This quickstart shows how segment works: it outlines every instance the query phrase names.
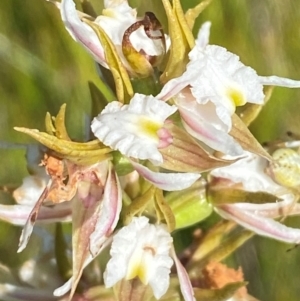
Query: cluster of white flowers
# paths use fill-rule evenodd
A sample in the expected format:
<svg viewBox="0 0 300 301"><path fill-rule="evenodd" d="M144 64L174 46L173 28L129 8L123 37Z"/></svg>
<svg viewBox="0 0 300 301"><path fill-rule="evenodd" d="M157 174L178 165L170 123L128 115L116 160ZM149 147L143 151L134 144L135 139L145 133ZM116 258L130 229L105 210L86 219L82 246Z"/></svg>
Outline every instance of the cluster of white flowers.
<svg viewBox="0 0 300 301"><path fill-rule="evenodd" d="M296 197L290 190L276 183L265 173L266 159L251 153L230 134L234 124L232 119L237 107L249 103L263 105L264 99L263 85L273 85L293 88L300 87L300 82L274 76L266 77L258 76L255 70L242 64L238 56L219 46L209 45L210 21L202 25L195 43L188 55L188 62L181 75L168 80L157 95L134 93L128 103L123 103L117 100L109 103L92 122L91 129L96 138L106 147L121 154L136 172L158 190L170 191L182 190L191 187L201 176L201 172L187 171L178 173L176 169L165 171L163 150L173 146L175 137L168 126L176 121L180 123L180 129L195 143L202 146L207 158L216 151L223 153L219 168L211 168L209 178L241 185L241 189L251 192L265 192L278 198L278 202L257 204L241 203L215 205L215 209L223 218L232 220L255 233L290 243L300 243L300 230L289 228L274 220L284 212L288 214L298 214L299 206L293 206ZM84 168L78 168L76 164L67 164L70 182L75 187L70 193L68 201L72 200L72 205L57 204L53 209L42 207L37 220L53 221L72 218L73 223L80 222L73 234L73 246L85 239L86 246L74 251L73 258L81 258L79 265L73 264L74 276L63 286L55 291L55 295L60 296L71 290L73 295L83 269L111 242L110 252L111 258L108 262L104 274L104 284L108 289L123 280L127 282L137 277L143 285L150 286L156 299L160 299L169 289L171 267L175 262L182 295L186 301L195 301L193 288L186 271L176 256L169 227L158 220L154 225L146 216L132 217L130 223L115 231L121 213L123 188L110 158L104 162ZM95 60L105 68L111 69L105 53L106 46L95 31L94 26L101 28L114 45L119 58L130 75L137 73L122 50L125 31L139 21L136 11L129 6L126 0L105 0L103 14L92 21L86 22L88 16L77 11L73 0L62 0L61 4L55 3L60 9L63 22L73 39L82 44ZM34 175L24 180L23 186L14 193L19 205L9 206L0 205L0 218L15 224L30 225L30 231L25 227L21 241L21 249L25 248L33 226L31 210L38 214L35 204L41 194L55 188L53 183L59 183L66 190L63 180L49 173L51 185ZM166 50L157 40L160 32L154 28L150 36L147 28L143 25L138 27L130 37L131 46L138 53L148 58L163 55ZM80 210L86 211L86 216L80 215ZM163 40L172 43L167 35ZM230 157L234 161L225 161L226 156Z"/></svg>

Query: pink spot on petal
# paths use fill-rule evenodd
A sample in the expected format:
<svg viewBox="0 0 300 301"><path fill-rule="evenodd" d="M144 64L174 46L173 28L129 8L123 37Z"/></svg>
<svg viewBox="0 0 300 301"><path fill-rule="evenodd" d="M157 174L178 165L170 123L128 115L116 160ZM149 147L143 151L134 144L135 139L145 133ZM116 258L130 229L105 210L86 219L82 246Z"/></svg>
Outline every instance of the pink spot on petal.
<svg viewBox="0 0 300 301"><path fill-rule="evenodd" d="M173 138L169 131L167 129L163 128L162 128L157 131L157 134L159 138L158 148L164 148L168 146L173 142Z"/></svg>

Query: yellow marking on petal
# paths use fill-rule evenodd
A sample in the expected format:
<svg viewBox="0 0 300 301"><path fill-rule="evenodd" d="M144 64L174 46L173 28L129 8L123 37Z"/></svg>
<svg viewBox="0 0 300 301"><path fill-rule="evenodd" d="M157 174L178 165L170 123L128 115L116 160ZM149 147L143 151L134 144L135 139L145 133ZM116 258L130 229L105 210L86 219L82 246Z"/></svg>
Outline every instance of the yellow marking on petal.
<svg viewBox="0 0 300 301"><path fill-rule="evenodd" d="M157 141L159 140L157 132L162 126L162 124L154 121L152 119L143 117L144 118L140 118L139 122L139 126L142 132L153 139L157 140Z"/></svg>
<svg viewBox="0 0 300 301"><path fill-rule="evenodd" d="M233 88L229 88L226 92L227 95L232 102L234 106L234 107L239 106L240 106L244 105L247 101L244 94L240 90Z"/></svg>
<svg viewBox="0 0 300 301"><path fill-rule="evenodd" d="M151 265L151 261L154 256L155 256L156 252L155 248L151 246L144 246L142 249L140 256L134 256L132 257L128 266L128 269L126 277L127 280L130 280L136 277L138 277L143 284L146 285L148 284L149 278L148 280L149 272L148 270ZM149 264L149 259L150 261L150 265Z"/></svg>
<svg viewBox="0 0 300 301"><path fill-rule="evenodd" d="M129 280L134 279L132 278L138 277L143 284L146 285L148 284L147 273L145 268L143 264L138 263L132 267L127 275L126 279Z"/></svg>

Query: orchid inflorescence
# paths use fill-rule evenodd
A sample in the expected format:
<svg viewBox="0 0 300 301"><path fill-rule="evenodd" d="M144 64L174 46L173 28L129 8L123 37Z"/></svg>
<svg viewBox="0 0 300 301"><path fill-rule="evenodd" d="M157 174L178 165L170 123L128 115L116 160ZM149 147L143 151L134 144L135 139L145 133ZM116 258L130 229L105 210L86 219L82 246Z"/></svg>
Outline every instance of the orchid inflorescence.
<svg viewBox="0 0 300 301"><path fill-rule="evenodd" d="M10 223L24 226L19 244L19 253L26 247L36 222L41 223L67 222L72 224L72 272L65 284L55 290L51 300L96 300L95 294L99 300L181 300L218 300L255 300L247 294L241 271L231 271L219 262L255 234L265 236L287 243L300 244L300 229L289 228L275 218L299 214L299 145L297 141L282 143L268 149L264 148L248 130L254 108L259 111L270 95L265 95L269 85L300 89L300 81L274 76L265 77L257 75L256 71L240 62L239 57L222 47L209 44L211 22L204 22L195 40L192 33L195 19L211 1L206 1L184 13L178 0L161 0L168 20L168 32L151 11L142 17L124 0L104 0L104 8L100 16L78 11L73 0L62 0L61 2L51 1L59 9L63 23L73 39L83 46L97 63L101 79L114 90L115 100L103 99L103 109L91 122L92 139L84 142L72 141L65 127L65 104L56 117L46 116L45 132L19 127L15 129L32 137L43 146L30 146L28 150L30 174L13 194L17 205L0 205L0 218ZM189 255L185 257L176 250L172 234L206 219L214 211L224 219L188 248ZM85 269L96 257L107 264L98 284L79 289ZM6 300L21 293L18 285L2 284L0 297ZM211 274L212 268L229 280L221 285ZM41 291L27 289L24 300L34 300ZM219 250L221 243L227 247L228 253ZM238 225L245 229L234 233ZM82 1L91 9L89 1ZM107 249L111 255L107 261Z"/></svg>

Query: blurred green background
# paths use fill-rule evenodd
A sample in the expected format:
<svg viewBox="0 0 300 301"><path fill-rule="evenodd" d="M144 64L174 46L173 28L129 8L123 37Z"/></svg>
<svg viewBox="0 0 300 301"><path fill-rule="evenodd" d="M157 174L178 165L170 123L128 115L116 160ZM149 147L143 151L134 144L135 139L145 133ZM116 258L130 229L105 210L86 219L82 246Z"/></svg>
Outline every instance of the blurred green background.
<svg viewBox="0 0 300 301"><path fill-rule="evenodd" d="M1 151L0 185L19 185L27 172L23 149L16 145L11 149L13 143L33 142L29 138L13 130L13 126L44 129L44 118L47 111L55 116L61 104L67 103L67 125L71 136L75 139L82 139L86 133L90 112L90 99L87 81L92 80L96 85L100 84L94 63L87 53L72 40L62 24L58 10L51 4L42 0L0 0L0 131ZM197 26L208 19L212 21L210 44L218 44L239 55L243 63L252 67L261 75L270 75L274 74L300 80L300 0L216 0L202 13L197 22ZM235 255L236 263L243 266L250 293L262 301L298 301L300 293L299 281L300 253L298 247L287 253L290 246L278 243L268 239L256 237L249 242ZM276 88L270 102L266 105L261 114L251 127L252 131L261 142L284 138L287 130L300 134L300 90ZM30 250L21 255L15 254L21 229L0 222L0 262L16 268ZM164 24L161 0L136 0L131 3L139 8L141 15L145 10L154 11ZM287 219L288 225L300 227L299 218ZM6 203L11 201L5 192L0 192L1 203ZM186 9L199 1L181 0ZM100 10L103 1L99 0L90 1Z"/></svg>

